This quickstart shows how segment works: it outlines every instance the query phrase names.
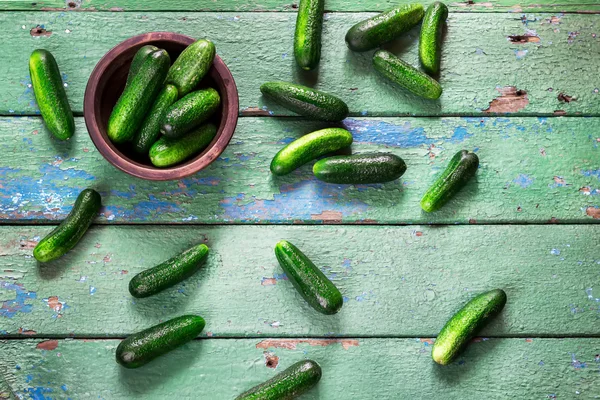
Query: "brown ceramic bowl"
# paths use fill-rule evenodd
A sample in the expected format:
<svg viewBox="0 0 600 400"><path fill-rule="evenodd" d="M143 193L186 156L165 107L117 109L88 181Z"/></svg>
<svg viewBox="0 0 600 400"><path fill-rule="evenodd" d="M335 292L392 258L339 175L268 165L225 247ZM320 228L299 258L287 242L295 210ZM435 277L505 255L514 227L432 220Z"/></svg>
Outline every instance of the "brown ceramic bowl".
<svg viewBox="0 0 600 400"><path fill-rule="evenodd" d="M130 65L135 54L142 46L150 44L166 50L169 54L173 62L186 47L196 40L191 37L175 33L165 32L153 32L136 36L126 40L112 49L98 62L89 79L84 96L84 118L92 141L103 157L116 167L129 174L144 179L158 181L179 179L198 172L214 161L225 149L234 133L237 123L239 104L237 88L230 71L218 55L215 58L213 66L207 75L200 83L198 88L211 87L215 88L221 96L221 106L211 120L218 128L217 135L205 150L196 157L178 165L168 168L158 168L153 166L148 157L138 158L128 145L116 145L111 142L106 132L109 116L124 88Z"/></svg>

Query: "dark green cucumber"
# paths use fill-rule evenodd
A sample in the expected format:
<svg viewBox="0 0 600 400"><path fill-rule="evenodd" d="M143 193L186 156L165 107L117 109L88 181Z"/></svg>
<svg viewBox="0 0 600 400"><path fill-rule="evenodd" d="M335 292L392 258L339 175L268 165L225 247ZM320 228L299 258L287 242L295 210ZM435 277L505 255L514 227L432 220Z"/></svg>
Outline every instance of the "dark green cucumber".
<svg viewBox="0 0 600 400"><path fill-rule="evenodd" d="M145 58L154 52L160 50L155 46L149 45L145 45L138 50L135 55L132 61L127 78L126 85L127 86L129 85L139 70Z"/></svg>
<svg viewBox="0 0 600 400"><path fill-rule="evenodd" d="M330 183L343 184L357 184L380 183L392 181L397 179L403 175L406 170L406 164L400 157L387 153L371 153L367 154L358 154L346 156L336 156L323 159L316 162L313 167L313 173L319 180Z"/></svg>
<svg viewBox="0 0 600 400"><path fill-rule="evenodd" d="M391 9L368 19L360 22L352 27L347 33L345 38L347 45L352 51L361 52L371 50L396 38L403 33L407 32L420 22L424 14L424 10L422 4L408 4Z"/></svg>
<svg viewBox="0 0 600 400"><path fill-rule="evenodd" d="M218 92L212 88L193 92L187 95L169 107L162 121L161 127L161 131L166 137L173 138L181 137L188 132L197 127L213 115L220 105L220 97Z"/></svg>
<svg viewBox="0 0 600 400"><path fill-rule="evenodd" d="M423 197L421 201L421 206L424 211L431 212L438 210L452 197L475 175L479 165L479 160L476 154L470 153L466 150L462 150L454 155L446 169L436 180Z"/></svg>
<svg viewBox="0 0 600 400"><path fill-rule="evenodd" d="M207 74L213 64L216 51L214 44L210 41L205 39L200 39L187 47L179 56L170 69L167 78L167 83L176 86L179 92L179 97L182 97L194 90L203 77Z"/></svg>
<svg viewBox="0 0 600 400"><path fill-rule="evenodd" d="M392 54L384 50L378 50L373 57L373 62L375 69L388 79L417 95L429 99L438 99L442 93L442 89L439 83L431 77L415 68Z"/></svg>
<svg viewBox="0 0 600 400"><path fill-rule="evenodd" d="M211 124L202 126L180 138L174 139L163 137L156 142L151 148L149 152L150 159L153 164L158 167L167 167L175 165L187 160L191 157L198 154L207 147L216 135L217 129L215 125Z"/></svg>
<svg viewBox="0 0 600 400"><path fill-rule="evenodd" d="M271 172L276 175L286 175L308 162L328 153L342 149L351 145L353 140L352 135L347 130L339 128L329 128L313 132L302 137L289 144L278 152L273 159L270 166Z"/></svg>
<svg viewBox="0 0 600 400"><path fill-rule="evenodd" d="M440 70L441 51L443 26L448 16L448 9L446 5L440 2L435 2L428 7L424 17L421 29L419 45L419 56L422 67L429 75L437 75Z"/></svg>
<svg viewBox="0 0 600 400"><path fill-rule="evenodd" d="M133 297L142 298L153 295L186 279L198 271L200 267L206 259L209 251L208 246L201 244L191 248L176 256L154 267L141 272L132 278L129 284L129 291Z"/></svg>
<svg viewBox="0 0 600 400"><path fill-rule="evenodd" d="M337 288L315 265L310 259L296 247L288 241L282 240L275 247L275 253L279 263L290 281L306 301L316 310L324 314L330 315L338 312L341 308L343 304L343 298L340 292Z"/></svg>
<svg viewBox="0 0 600 400"><path fill-rule="evenodd" d="M91 223L97 215L101 206L101 197L94 189L85 189L79 195L69 215L62 221L60 225L38 243L33 251L35 259L41 262L48 262L60 258L74 247L85 233Z"/></svg>
<svg viewBox="0 0 600 400"><path fill-rule="evenodd" d="M323 22L324 4L325 0L300 0L298 8L298 14L296 22L296 26L294 42L294 53L297 64L304 70L311 70L317 67L321 56L321 39Z"/></svg>
<svg viewBox="0 0 600 400"><path fill-rule="evenodd" d="M116 351L116 361L126 368L137 368L146 364L156 358L167 353L184 344L196 338L204 328L205 322L202 317L194 315L184 315L167 321L132 335L128 337L119 344Z"/></svg>
<svg viewBox="0 0 600 400"><path fill-rule="evenodd" d="M435 362L442 365L446 365L452 362L469 342L472 338L488 321L500 313L506 303L507 299L506 293L500 289L495 289L477 296L470 301L449 320L440 332L432 348L432 357Z"/></svg>
<svg viewBox="0 0 600 400"><path fill-rule="evenodd" d="M49 131L57 138L61 140L68 140L74 133L75 127L73 115L66 94L59 69L55 59L51 53L46 50L39 49L33 51L30 57L29 62L30 75L33 89L36 100L45 124Z"/></svg>
<svg viewBox="0 0 600 400"><path fill-rule="evenodd" d="M236 397L236 400L290 400L299 396L311 389L320 381L322 374L321 367L315 361L309 360L305 360L296 363L267 381L251 389Z"/></svg>
<svg viewBox="0 0 600 400"><path fill-rule="evenodd" d="M115 143L122 143L131 140L140 127L147 113L153 104L156 97L162 89L170 64L170 59L168 53L164 50L160 50L152 53L143 59L142 64L130 83L124 90L113 109L108 122L107 135Z"/></svg>
<svg viewBox="0 0 600 400"><path fill-rule="evenodd" d="M333 122L338 122L346 118L349 112L347 104L337 97L330 94L312 89L308 87L287 82L275 81L263 84L260 89L263 94L271 98L284 107L301 115L314 119Z"/></svg>

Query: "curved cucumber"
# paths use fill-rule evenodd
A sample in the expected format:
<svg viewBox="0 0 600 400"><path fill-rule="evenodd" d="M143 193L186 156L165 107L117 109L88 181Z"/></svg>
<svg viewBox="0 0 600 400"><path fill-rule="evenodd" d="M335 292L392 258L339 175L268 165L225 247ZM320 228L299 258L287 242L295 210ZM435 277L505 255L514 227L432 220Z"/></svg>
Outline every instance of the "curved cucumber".
<svg viewBox="0 0 600 400"><path fill-rule="evenodd" d="M294 42L294 53L297 64L304 70L311 70L317 67L321 56L321 39L323 22L324 4L325 0L300 0L298 10Z"/></svg>
<svg viewBox="0 0 600 400"><path fill-rule="evenodd" d="M477 155L466 150L462 150L454 155L446 169L436 180L423 197L421 201L421 206L424 211L429 212L435 211L439 209L467 183L475 174L479 165L479 160Z"/></svg>
<svg viewBox="0 0 600 400"><path fill-rule="evenodd" d="M129 85L139 70L145 58L154 52L160 50L155 46L149 45L145 45L138 50L135 55L132 61L127 78L126 85L127 86Z"/></svg>
<svg viewBox="0 0 600 400"><path fill-rule="evenodd" d="M276 175L285 175L290 173L304 164L321 156L341 149L350 146L353 140L352 135L347 130L339 128L329 128L313 132L302 137L289 144L278 152L273 159L270 166L271 172Z"/></svg>
<svg viewBox="0 0 600 400"><path fill-rule="evenodd" d="M216 51L215 46L211 41L204 39L200 39L187 47L179 56L170 68L167 78L167 83L176 86L179 92L179 97L182 97L194 90L203 77L207 74L213 64Z"/></svg>
<svg viewBox="0 0 600 400"><path fill-rule="evenodd" d="M311 389L320 381L322 374L321 367L315 361L309 360L305 360L296 363L267 381L251 389L236 397L236 400L289 400L297 397Z"/></svg>
<svg viewBox="0 0 600 400"><path fill-rule="evenodd" d="M448 16L448 9L446 5L440 2L435 2L428 7L425 14L421 29L419 45L419 56L422 67L429 75L437 75L440 70L441 50L443 26Z"/></svg>
<svg viewBox="0 0 600 400"><path fill-rule="evenodd" d="M220 104L220 97L217 91L211 87L207 89L193 92L184 97L169 107L162 121L161 131L166 137L173 138L181 137L186 133L197 127L215 113Z"/></svg>
<svg viewBox="0 0 600 400"><path fill-rule="evenodd" d="M288 241L282 240L275 247L275 253L279 263L294 286L306 301L316 310L324 314L330 315L338 312L341 308L343 304L343 298L340 292L337 288L314 264L310 259L296 247Z"/></svg>
<svg viewBox="0 0 600 400"><path fill-rule="evenodd" d="M319 180L330 183L341 184L357 184L380 183L392 181L397 179L403 175L406 170L406 164L400 157L387 153L372 153L368 154L359 154L347 156L336 156L323 159L316 162L313 167L313 173Z"/></svg>
<svg viewBox="0 0 600 400"><path fill-rule="evenodd" d="M204 328L205 322L202 317L193 315L184 315L167 321L130 336L121 342L116 350L116 361L123 366L127 368L137 368L146 364L156 358L196 338Z"/></svg>
<svg viewBox="0 0 600 400"><path fill-rule="evenodd" d="M49 131L57 138L61 140L68 140L74 133L75 127L73 115L64 88L59 68L53 55L49 52L43 49L33 50L29 60L29 67L33 90L39 108L45 124Z"/></svg>
<svg viewBox="0 0 600 400"><path fill-rule="evenodd" d="M432 348L432 357L435 362L442 365L446 365L452 362L470 340L486 323L500 312L506 303L507 299L506 293L500 289L496 289L479 295L471 300L448 321L440 332Z"/></svg>
<svg viewBox="0 0 600 400"><path fill-rule="evenodd" d="M163 137L156 142L151 148L149 154L152 164L158 167L169 167L185 161L191 157L198 154L207 147L217 134L217 128L212 124L207 124L180 138L174 139Z"/></svg>
<svg viewBox="0 0 600 400"><path fill-rule="evenodd" d="M79 195L72 209L67 218L62 221L60 225L37 244L33 251L34 258L41 262L48 262L59 258L65 254L74 247L85 233L91 223L97 215L101 206L101 197L94 189L85 189Z"/></svg>

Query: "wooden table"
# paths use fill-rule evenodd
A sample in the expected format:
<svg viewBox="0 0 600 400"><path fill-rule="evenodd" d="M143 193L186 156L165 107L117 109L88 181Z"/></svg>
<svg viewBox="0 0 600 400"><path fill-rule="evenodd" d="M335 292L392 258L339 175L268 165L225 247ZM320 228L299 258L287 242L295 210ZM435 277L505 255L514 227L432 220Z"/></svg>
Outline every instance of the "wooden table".
<svg viewBox="0 0 600 400"><path fill-rule="evenodd" d="M402 0L326 0L322 63L317 74L303 74L295 66L292 49L296 5L279 0L246 1L232 0L159 0L0 1L3 58L0 64L0 305L0 371L4 396L16 395L26 399L159 399L170 398L229 399L307 356L323 365L324 379L304 399L600 399L600 230L600 95L600 4L595 0L490 0L451 3L440 80L445 92L438 102L424 101L392 86L373 72L370 53L351 53L344 44L345 31L355 23ZM182 181L158 183L131 178L107 164L90 141L82 117L82 99L88 77L101 56L116 44L137 33L163 30L210 38L235 77L240 93L240 119L234 138L222 157L205 171ZM337 94L348 102L352 115L344 123L355 137L354 151L388 151L403 157L409 169L399 181L381 185L338 186L316 182L307 166L284 178L273 178L267 165L283 143L326 125L296 117L262 98L258 89L262 82L278 79L304 83ZM431 362L430 351L433 339L448 318L475 294L497 287L506 289L509 301L501 316L487 327L455 364L442 368ZM208 322L201 338L139 370L124 370L114 362L115 347L124 336L186 312L202 315ZM77 132L67 144L52 140L39 117L28 74L28 57L34 48L47 48L57 57L76 118ZM283 238L293 241L318 263L346 296L340 314L326 317L309 308L287 280L273 254L274 243ZM31 255L34 244L68 213L79 191L91 185L103 194L103 213L76 249L59 261L40 269ZM154 297L135 301L126 290L130 277L201 240L212 248L208 263L195 277ZM458 149L476 150L482 163L476 178L441 212L425 215L418 206L421 195ZM418 28L388 47L416 66Z"/></svg>

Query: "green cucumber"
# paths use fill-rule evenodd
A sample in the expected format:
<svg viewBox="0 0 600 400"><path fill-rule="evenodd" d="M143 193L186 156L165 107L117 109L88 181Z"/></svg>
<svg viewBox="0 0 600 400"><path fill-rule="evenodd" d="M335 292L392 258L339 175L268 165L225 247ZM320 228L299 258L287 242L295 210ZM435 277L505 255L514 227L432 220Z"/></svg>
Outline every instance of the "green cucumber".
<svg viewBox="0 0 600 400"><path fill-rule="evenodd" d="M440 2L435 2L428 7L421 28L419 47L419 56L422 67L429 75L437 75L440 70L441 52L443 25L448 17L448 9L446 5Z"/></svg>
<svg viewBox="0 0 600 400"><path fill-rule="evenodd" d="M139 70L130 83L124 90L113 109L109 118L107 132L109 138L115 143L122 143L131 140L141 125L147 113L153 104L156 97L163 88L164 81L170 65L170 59L168 53L164 50L160 50L152 53L143 59Z"/></svg>
<svg viewBox="0 0 600 400"><path fill-rule="evenodd" d="M200 39L187 47L179 56L173 64L169 71L167 78L167 83L176 86L179 92L179 97L182 97L194 90L203 77L207 74L213 64L216 51L215 46L211 41L204 39Z"/></svg>
<svg viewBox="0 0 600 400"><path fill-rule="evenodd" d="M475 175L479 165L479 160L476 154L470 153L466 150L462 150L454 155L446 169L436 180L423 197L421 201L421 206L424 211L431 212L438 210L453 196Z"/></svg>
<svg viewBox="0 0 600 400"><path fill-rule="evenodd" d="M470 301L449 320L440 332L432 348L432 357L435 362L442 365L446 365L452 362L471 339L487 322L500 313L506 303L507 299L506 293L500 289L495 289L477 296Z"/></svg>
<svg viewBox="0 0 600 400"><path fill-rule="evenodd" d="M333 122L338 122L346 118L349 112L348 107L345 102L333 95L304 86L282 81L274 81L263 84L260 88L262 94L271 98L284 107L301 115L314 119Z"/></svg>
<svg viewBox="0 0 600 400"><path fill-rule="evenodd" d="M293 285L307 302L316 310L324 314L329 315L337 313L341 308L343 304L343 298L340 292L337 288L315 265L310 259L295 246L288 241L282 240L275 245L275 254L280 265Z"/></svg>
<svg viewBox="0 0 600 400"><path fill-rule="evenodd" d="M154 52L160 50L155 46L149 45L145 45L138 50L135 55L132 61L127 78L126 85L127 86L129 85L139 70L145 58Z"/></svg>
<svg viewBox="0 0 600 400"><path fill-rule="evenodd" d="M294 53L297 64L304 70L311 70L317 67L321 56L321 39L323 22L324 6L325 0L300 0L298 8L298 14L296 22L296 26L294 42Z"/></svg>
<svg viewBox="0 0 600 400"><path fill-rule="evenodd" d="M207 147L216 135L217 129L215 125L211 124L206 124L180 138L174 139L163 137L156 142L151 148L149 152L150 159L153 165L157 167L167 167L175 165L187 160L191 157L198 154Z"/></svg>
<svg viewBox="0 0 600 400"><path fill-rule="evenodd" d="M137 368L146 364L156 358L167 353L184 344L196 338L205 327L205 322L202 317L194 315L184 315L167 321L132 335L128 337L120 343L116 350L116 361L125 368Z"/></svg>
<svg viewBox="0 0 600 400"><path fill-rule="evenodd" d="M422 4L408 4L391 9L375 16L360 22L352 27L347 33L345 38L347 45L352 51L361 52L371 50L396 38L403 33L407 32L420 22L424 14L424 10Z"/></svg>
<svg viewBox="0 0 600 400"><path fill-rule="evenodd" d="M359 154L347 156L339 156L331 157L320 160L313 165L313 172L316 178L325 182L339 184L358 184L381 183L395 180L402 176L406 170L406 164L400 157L387 153L371 153L367 154Z"/></svg>
<svg viewBox="0 0 600 400"><path fill-rule="evenodd" d="M69 215L62 221L60 225L38 243L33 251L34 258L40 262L48 262L59 258L75 247L90 225L99 212L101 205L101 196L94 190L89 188L82 191L79 195Z"/></svg>
<svg viewBox="0 0 600 400"><path fill-rule="evenodd" d="M311 389L320 381L322 374L321 368L317 362L310 360L304 360L294 364L288 368L267 381L249 390L238 396L235 400L290 400L299 396Z"/></svg>
<svg viewBox="0 0 600 400"><path fill-rule="evenodd" d="M176 256L154 267L141 272L134 276L129 283L129 291L131 295L137 298L142 298L151 296L188 278L198 271L200 267L206 259L209 251L208 247L204 243L191 248Z"/></svg>
<svg viewBox="0 0 600 400"><path fill-rule="evenodd" d="M55 59L49 51L41 49L36 49L31 55L29 61L29 67L31 80L35 98L45 124L49 131L57 138L61 140L68 140L74 133L75 127L73 115L68 101L59 69Z"/></svg>
<svg viewBox="0 0 600 400"><path fill-rule="evenodd" d="M271 172L275 175L285 175L290 173L304 164L321 156L344 148L350 146L353 140L352 135L347 130L339 128L328 128L305 135L289 144L278 152L273 159L270 166Z"/></svg>
<svg viewBox="0 0 600 400"><path fill-rule="evenodd" d="M220 97L218 92L212 88L193 92L187 95L169 107L162 121L161 129L161 133L170 138L175 138L183 136L186 133L197 127L213 115L220 105Z"/></svg>
<svg viewBox="0 0 600 400"><path fill-rule="evenodd" d="M426 74L422 72L385 50L378 50L373 57L373 62L375 69L388 79L417 95L429 99L438 99L442 93L442 88L438 82Z"/></svg>

